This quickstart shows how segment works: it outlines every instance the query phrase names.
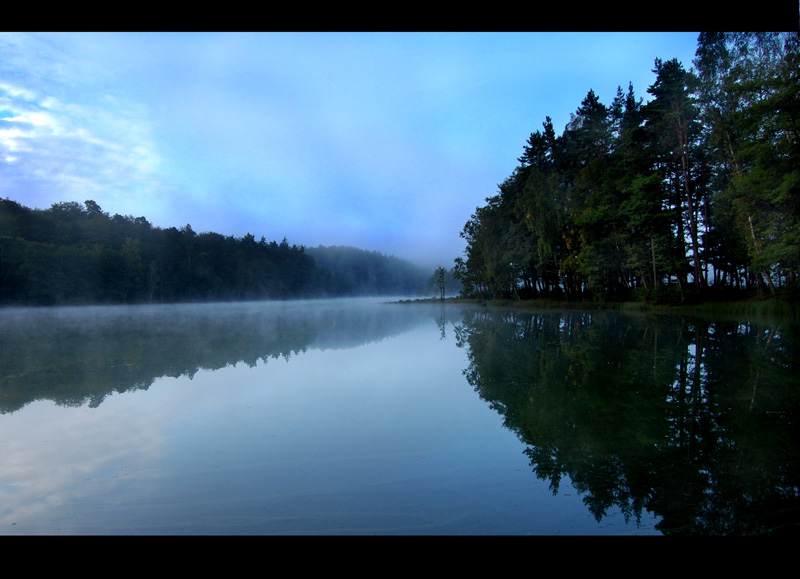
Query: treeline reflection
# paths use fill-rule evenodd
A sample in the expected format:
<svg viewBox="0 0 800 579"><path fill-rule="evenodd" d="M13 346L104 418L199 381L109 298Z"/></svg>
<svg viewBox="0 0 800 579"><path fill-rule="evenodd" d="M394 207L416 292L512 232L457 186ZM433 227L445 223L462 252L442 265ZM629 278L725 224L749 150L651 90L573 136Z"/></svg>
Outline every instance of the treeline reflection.
<svg viewBox="0 0 800 579"><path fill-rule="evenodd" d="M469 364L464 373L471 386L504 418L505 425L519 436L534 472L557 494L562 477L567 475L598 522L615 506L630 520L639 520L646 510L662 519L657 528L667 534L739 534L800 531L800 449L797 327L774 321L755 322L713 321L662 316L642 316L584 312L539 314L508 310L467 311L455 329L458 345L467 349Z"/></svg>
<svg viewBox="0 0 800 579"><path fill-rule="evenodd" d="M0 414L13 412L36 400L50 400L59 405L97 407L109 394L148 389L159 377L193 377L199 370L215 370L241 363L251 367L277 359L288 360L310 348L319 349L351 348L402 333L432 316L428 310L397 307L381 307L379 302L365 305L363 301L345 299L310 302L244 302L223 304L89 307L3 310L0 314Z"/></svg>

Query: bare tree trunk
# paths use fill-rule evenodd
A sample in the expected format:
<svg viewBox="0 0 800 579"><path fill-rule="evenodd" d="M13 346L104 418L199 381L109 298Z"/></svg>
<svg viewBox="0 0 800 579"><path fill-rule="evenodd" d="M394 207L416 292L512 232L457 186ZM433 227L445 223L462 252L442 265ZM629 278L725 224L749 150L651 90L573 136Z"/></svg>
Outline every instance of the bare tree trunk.
<svg viewBox="0 0 800 579"><path fill-rule="evenodd" d="M653 284L654 290L658 285L658 281L656 273L656 264L654 246L654 236L651 236L651 251L653 271Z"/></svg>
<svg viewBox="0 0 800 579"><path fill-rule="evenodd" d="M751 235L753 242L754 252L757 256L760 252L760 246L754 230L752 215L748 213L748 219ZM763 274L767 282L771 295L775 296L776 290L770 274L767 269L762 269L758 276L759 281L762 283L761 274Z"/></svg>
<svg viewBox="0 0 800 579"><path fill-rule="evenodd" d="M689 154L688 131L686 123L686 119L684 115L680 115L676 121L676 130L680 151L682 174L682 179L687 201L687 209L689 220L689 226L693 252L694 278L694 284L697 289L705 282L702 273L700 258L697 224L693 196L693 191L690 183L689 166Z"/></svg>

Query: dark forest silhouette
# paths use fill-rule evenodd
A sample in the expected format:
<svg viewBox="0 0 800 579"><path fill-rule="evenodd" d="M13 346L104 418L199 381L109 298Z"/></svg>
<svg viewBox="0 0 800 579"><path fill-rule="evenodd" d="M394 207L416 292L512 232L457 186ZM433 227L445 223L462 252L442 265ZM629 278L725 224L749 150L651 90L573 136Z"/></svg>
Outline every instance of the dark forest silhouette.
<svg viewBox="0 0 800 579"><path fill-rule="evenodd" d="M636 300L669 303L759 295L797 297L800 267L800 44L796 32L777 33L704 33L699 36L694 68L688 70L677 60L655 60L656 82L646 90L652 98L646 105L630 84L626 93L620 86L612 103L605 106L591 89L559 137L549 117L528 140L515 170L471 217L460 234L467 242L466 254L455 263L465 294L496 298L553 298L574 301Z"/></svg>
<svg viewBox="0 0 800 579"><path fill-rule="evenodd" d="M424 289L428 273L410 262L376 252L347 247L320 247L309 251L286 240L268 242L249 233L240 238L212 232L196 233L189 224L179 229L154 227L145 217L109 215L95 201L56 203L46 210L30 209L11 199L0 199L0 305L19 305L151 303L328 297L350 295L419 295Z"/></svg>

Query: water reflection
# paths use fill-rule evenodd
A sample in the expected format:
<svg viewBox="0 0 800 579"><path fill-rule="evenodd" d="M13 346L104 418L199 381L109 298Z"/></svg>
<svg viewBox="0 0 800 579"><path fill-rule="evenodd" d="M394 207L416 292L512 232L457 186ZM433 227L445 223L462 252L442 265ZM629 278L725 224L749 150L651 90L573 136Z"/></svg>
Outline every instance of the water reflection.
<svg viewBox="0 0 800 579"><path fill-rule="evenodd" d="M556 492L563 477L567 475L599 522L613 506L635 520L646 510L662 518L656 527L664 533L734 534L797 531L800 524L800 461L797 424L800 396L796 362L798 355L797 327L770 320L761 323L593 313L541 314L506 310L468 311L456 329L458 344L469 352L468 381L525 444L532 470Z"/></svg>
<svg viewBox="0 0 800 579"><path fill-rule="evenodd" d="M706 320L680 317L583 312L555 313L432 304L393 304L361 299L353 300L165 306L0 310L0 433L6 445L0 468L0 532L43 533L590 533L741 534L797 531L799 522L798 328L778 321Z"/></svg>
<svg viewBox="0 0 800 579"><path fill-rule="evenodd" d="M0 420L0 437L6 443L0 465L0 532L26 534L208 534L331 534L516 533L553 531L552 523L536 516L537 503L513 512L507 505L538 492L534 480L522 465L519 442L463 381L464 353L434 330L439 308L386 305L358 300L320 303L236 304L209 307L82 309L3 313L3 400L14 400ZM119 365L127 370L121 377L108 372Z"/></svg>
<svg viewBox="0 0 800 579"><path fill-rule="evenodd" d="M281 358L287 360L309 349L350 348L400 334L431 318L428 310L385 306L385 300L343 299L294 302L263 302L193 305L11 309L0 312L0 413L14 412L34 400L50 400L61 406L98 406L111 393L148 389L160 377L194 376L199 370L216 370L241 363L249 367Z"/></svg>

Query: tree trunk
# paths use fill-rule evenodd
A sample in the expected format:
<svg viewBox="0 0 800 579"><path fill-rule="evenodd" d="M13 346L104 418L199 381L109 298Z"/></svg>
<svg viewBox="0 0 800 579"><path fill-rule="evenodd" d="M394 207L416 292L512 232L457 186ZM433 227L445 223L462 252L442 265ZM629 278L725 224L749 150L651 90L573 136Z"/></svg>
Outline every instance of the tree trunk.
<svg viewBox="0 0 800 579"><path fill-rule="evenodd" d="M681 115L676 119L676 130L680 151L682 175L682 179L687 202L687 209L689 220L689 227L693 253L694 277L694 284L697 289L706 282L702 275L698 237L698 231L693 196L693 191L690 183L689 164L689 153L688 132L685 116Z"/></svg>

